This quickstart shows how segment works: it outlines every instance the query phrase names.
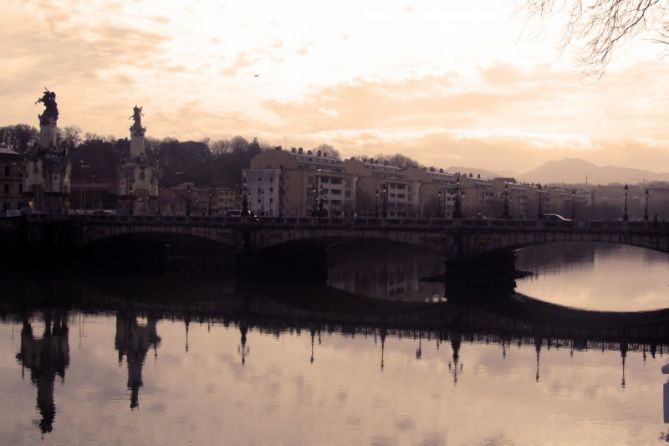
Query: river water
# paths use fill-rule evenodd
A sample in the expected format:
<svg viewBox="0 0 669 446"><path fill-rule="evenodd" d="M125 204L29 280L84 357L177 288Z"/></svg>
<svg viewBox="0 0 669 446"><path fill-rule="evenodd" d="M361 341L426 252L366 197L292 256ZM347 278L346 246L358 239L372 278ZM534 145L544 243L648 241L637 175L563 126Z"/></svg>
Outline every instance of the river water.
<svg viewBox="0 0 669 446"><path fill-rule="evenodd" d="M502 295L492 290L451 293L443 283L420 280L443 273L440 258L405 248L376 246L336 247L330 253L329 287L235 280L229 275L185 271L150 277L70 275L25 272L2 276L0 343L0 444L25 445L229 444L234 445L535 445L662 444L669 428L669 389L661 372L669 342L667 313L655 310L669 307L669 256L635 248L582 244L563 244L518 252L517 268L534 273L516 281L516 295ZM611 314L606 311L646 313Z"/></svg>

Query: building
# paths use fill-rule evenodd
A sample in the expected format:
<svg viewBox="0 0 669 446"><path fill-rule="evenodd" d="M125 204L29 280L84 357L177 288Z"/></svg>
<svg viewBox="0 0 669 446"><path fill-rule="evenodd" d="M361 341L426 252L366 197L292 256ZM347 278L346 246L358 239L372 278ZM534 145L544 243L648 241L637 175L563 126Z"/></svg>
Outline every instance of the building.
<svg viewBox="0 0 669 446"><path fill-rule="evenodd" d="M2 213L5 215L11 214L11 211L17 211L23 208L24 204L23 191L23 182L22 159L19 154L4 145L0 145L0 202Z"/></svg>
<svg viewBox="0 0 669 446"><path fill-rule="evenodd" d="M266 168L262 169L255 169L245 170L243 173L244 194L245 193L249 209L258 216L278 216L282 215L282 207L280 201L280 189L282 185L282 173L281 169L273 168Z"/></svg>
<svg viewBox="0 0 669 446"><path fill-rule="evenodd" d="M342 163L345 172L355 186L351 191L355 191L355 198L351 200L351 204L358 215L369 216L401 217L408 216L418 216L420 212L420 184L408 178L405 171L398 167L389 165L385 162L376 162L372 159L368 160L362 160L351 158Z"/></svg>
<svg viewBox="0 0 669 446"><path fill-rule="evenodd" d="M355 195L356 186L354 176L344 171L343 163L320 152L305 151L301 148L288 151L278 147L274 150L265 151L252 158L250 168L243 171L243 182L242 193L246 195L249 210L261 216L311 216L321 212L333 216L352 214L355 208Z"/></svg>
<svg viewBox="0 0 669 446"><path fill-rule="evenodd" d="M212 189L212 198L211 211L213 215L223 215L228 210L241 209L241 205L238 192L232 188L219 186Z"/></svg>
<svg viewBox="0 0 669 446"><path fill-rule="evenodd" d="M452 218L455 211L455 207L456 197L458 193L456 176L446 172L442 169L428 168L409 168L406 173L407 178L414 183L414 187L419 191L418 216L429 218Z"/></svg>

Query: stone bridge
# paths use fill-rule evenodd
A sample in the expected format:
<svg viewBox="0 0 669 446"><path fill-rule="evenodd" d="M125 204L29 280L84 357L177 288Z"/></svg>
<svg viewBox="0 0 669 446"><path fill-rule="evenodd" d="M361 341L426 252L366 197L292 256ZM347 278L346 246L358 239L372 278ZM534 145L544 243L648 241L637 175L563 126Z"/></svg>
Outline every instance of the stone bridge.
<svg viewBox="0 0 669 446"><path fill-rule="evenodd" d="M452 259L472 258L497 251L512 250L533 245L556 242L571 241L607 242L642 247L669 253L669 223L644 221L569 221L523 220L380 218L270 218L250 219L242 217L194 216L109 215L30 215L15 219L15 224L21 227L20 235L30 245L62 246L79 247L106 240L129 236L167 242L172 237L193 237L218 243L239 254L254 254L271 248L299 244L322 246L353 241L373 240L402 243L417 246Z"/></svg>

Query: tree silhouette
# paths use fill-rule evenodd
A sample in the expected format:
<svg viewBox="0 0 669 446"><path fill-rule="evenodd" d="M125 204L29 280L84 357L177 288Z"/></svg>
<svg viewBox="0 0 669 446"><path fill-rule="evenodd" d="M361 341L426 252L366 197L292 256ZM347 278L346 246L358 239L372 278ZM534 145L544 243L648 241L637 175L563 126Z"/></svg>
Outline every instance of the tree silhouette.
<svg viewBox="0 0 669 446"><path fill-rule="evenodd" d="M530 18L543 18L547 16L565 16L566 22L563 45L565 47L577 43L580 48L579 59L587 74L598 76L603 75L615 49L626 40L634 37L646 31L651 31L655 42L669 43L669 21L667 21L667 10L663 1L656 0L521 0Z"/></svg>

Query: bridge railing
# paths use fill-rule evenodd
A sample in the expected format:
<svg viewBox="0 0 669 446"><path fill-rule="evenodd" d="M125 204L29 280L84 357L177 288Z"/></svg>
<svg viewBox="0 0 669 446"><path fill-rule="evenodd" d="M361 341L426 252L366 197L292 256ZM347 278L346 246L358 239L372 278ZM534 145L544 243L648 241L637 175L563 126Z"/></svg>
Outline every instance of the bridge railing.
<svg viewBox="0 0 669 446"><path fill-rule="evenodd" d="M506 230L543 231L547 230L564 231L604 231L627 232L669 232L669 223L649 221L628 221L578 220L574 221L546 220L478 219L411 218L407 217L268 217L257 218L191 215L164 215L64 214L60 215L32 214L25 217L29 222L46 223L59 221L86 224L129 225L186 225L229 226L252 225L267 227L300 227L395 228L425 230L432 229L461 228L475 230Z"/></svg>

